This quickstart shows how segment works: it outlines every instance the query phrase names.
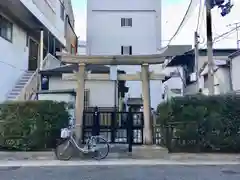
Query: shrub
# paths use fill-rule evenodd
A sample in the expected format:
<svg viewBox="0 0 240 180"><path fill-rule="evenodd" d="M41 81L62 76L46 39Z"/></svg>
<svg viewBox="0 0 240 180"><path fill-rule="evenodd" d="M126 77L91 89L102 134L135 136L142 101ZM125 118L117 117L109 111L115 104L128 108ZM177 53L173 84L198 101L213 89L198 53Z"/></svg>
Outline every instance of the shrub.
<svg viewBox="0 0 240 180"><path fill-rule="evenodd" d="M197 95L193 96L177 97L168 102L159 105L157 110L159 114L158 122L165 127L168 127L168 134L163 136L168 143L168 148L172 151L213 151L221 151L225 152L234 151L239 151L240 149L240 95L233 94L231 95L223 95L211 96Z"/></svg>
<svg viewBox="0 0 240 180"><path fill-rule="evenodd" d="M0 145L3 150L20 150L24 151L29 150L42 150L47 149L54 148L56 141L60 135L60 129L68 124L69 115L66 109L66 104L62 102L61 103L50 101L28 101L26 102L8 102L0 105Z"/></svg>

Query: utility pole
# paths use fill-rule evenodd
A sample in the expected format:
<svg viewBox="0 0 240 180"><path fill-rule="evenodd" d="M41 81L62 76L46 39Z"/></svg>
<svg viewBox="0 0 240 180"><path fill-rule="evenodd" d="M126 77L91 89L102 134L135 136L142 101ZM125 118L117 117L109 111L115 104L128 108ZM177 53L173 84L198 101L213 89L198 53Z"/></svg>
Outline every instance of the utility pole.
<svg viewBox="0 0 240 180"><path fill-rule="evenodd" d="M213 50L212 33L212 24L211 7L211 2L212 1L208 0L206 2L206 20L207 40L207 47L208 65L208 85L209 95L214 95L214 77L213 70L214 66L213 55Z"/></svg>
<svg viewBox="0 0 240 180"><path fill-rule="evenodd" d="M194 32L194 46L195 54L194 52L195 56L195 64L194 68L195 66L196 78L196 90L198 94L199 88L199 74L198 70L199 66L198 68L199 58L199 42L198 40L199 36L197 32L198 31Z"/></svg>
<svg viewBox="0 0 240 180"><path fill-rule="evenodd" d="M236 41L237 45L237 49L239 49L239 40L240 42L239 37L239 32L238 34L240 22L237 22L232 24L227 25L227 27L235 26L236 30L236 39L237 37Z"/></svg>

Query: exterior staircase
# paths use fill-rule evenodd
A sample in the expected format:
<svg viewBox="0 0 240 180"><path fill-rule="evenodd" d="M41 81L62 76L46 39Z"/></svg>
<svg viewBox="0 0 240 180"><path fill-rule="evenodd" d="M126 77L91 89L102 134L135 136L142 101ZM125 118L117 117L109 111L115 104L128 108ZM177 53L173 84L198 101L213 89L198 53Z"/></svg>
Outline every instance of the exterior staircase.
<svg viewBox="0 0 240 180"><path fill-rule="evenodd" d="M39 72L38 74L39 69L35 70L37 71L25 71L16 84L13 89L9 92L7 96L6 101L22 101L33 100L37 100L37 93L39 85L39 79L40 81ZM42 68L45 69L51 69L62 66L61 65L61 61L52 55L48 53L46 57L44 58Z"/></svg>
<svg viewBox="0 0 240 180"><path fill-rule="evenodd" d="M23 74L18 81L12 90L8 93L7 97L7 101L22 100L22 101L27 100L35 100L37 89L37 71L27 71L23 73Z"/></svg>

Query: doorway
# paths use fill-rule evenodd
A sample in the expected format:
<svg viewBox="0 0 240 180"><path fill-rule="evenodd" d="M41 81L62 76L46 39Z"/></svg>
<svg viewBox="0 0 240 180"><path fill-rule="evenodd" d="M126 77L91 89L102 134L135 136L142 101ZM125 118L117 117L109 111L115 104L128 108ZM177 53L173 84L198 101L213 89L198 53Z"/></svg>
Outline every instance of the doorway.
<svg viewBox="0 0 240 180"><path fill-rule="evenodd" d="M34 40L30 38L29 41L29 55L28 66L28 70L33 71L34 71L38 68L39 58L39 47L38 43L34 41Z"/></svg>

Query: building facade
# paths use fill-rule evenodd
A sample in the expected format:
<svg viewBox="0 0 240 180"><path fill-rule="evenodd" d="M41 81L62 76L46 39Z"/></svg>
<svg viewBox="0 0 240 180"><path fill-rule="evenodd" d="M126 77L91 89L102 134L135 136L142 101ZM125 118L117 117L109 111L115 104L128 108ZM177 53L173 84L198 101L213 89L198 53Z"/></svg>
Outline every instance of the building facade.
<svg viewBox="0 0 240 180"><path fill-rule="evenodd" d="M77 50L79 55L86 55L87 50L86 41L80 41L79 39L78 44L78 50Z"/></svg>
<svg viewBox="0 0 240 180"><path fill-rule="evenodd" d="M70 27L69 22L74 22L74 18L73 15L68 15L64 4L62 0L5 0L0 2L0 43L1 61L0 70L4 76L2 76L0 83L1 88L0 93L0 101L10 100L14 100L21 92L33 77L37 73L33 73L40 67L40 58L44 59L48 53L54 56L56 51L62 51L64 48L67 52L72 50L68 47L68 43L75 44L74 47L76 47L76 35L74 38L74 32L65 31L68 29L64 27ZM73 30L74 24L71 24ZM41 48L41 47L43 47L43 54Z"/></svg>
<svg viewBox="0 0 240 180"><path fill-rule="evenodd" d="M87 55L132 55L151 54L155 54L161 46L161 0L109 0L87 0ZM151 84L151 104L155 109L161 100L161 81L152 81ZM142 91L141 82L126 82L130 89L129 90L129 97L141 97ZM134 73L141 70L139 66L118 66L118 69L124 70L128 73ZM160 66L156 65L150 67L150 69L160 73Z"/></svg>
<svg viewBox="0 0 240 180"><path fill-rule="evenodd" d="M183 93L183 95L195 94L199 92L206 94L208 94L208 75L207 77L208 68L207 61L208 63L207 52L206 48L199 50L198 73L199 73L198 84L196 80L195 63L195 59L194 50L188 52L181 56L177 56L166 63L166 68L171 68L176 69L177 67L182 69L182 75L177 78L171 78L167 81L176 81L168 88L175 88L176 84L179 84L178 87ZM231 91L231 82L230 69L229 58L228 56L237 51L234 49L213 49L214 69L214 90L215 94L226 93Z"/></svg>
<svg viewBox="0 0 240 180"><path fill-rule="evenodd" d="M75 75L73 74L78 68L78 64L73 64L71 65L66 65L56 68L50 68L48 67L42 71L40 71L42 81L41 82L41 90L38 94L38 99L43 99L63 101L70 102L75 102L75 94L76 96L75 90L77 87L77 82L76 78L70 79L66 79L62 77L65 75ZM85 80L85 95L84 104L85 108L94 107L98 106L99 107L105 107L113 109L115 107L119 106L120 100L128 90L125 86L125 81L119 81L116 83L115 81L97 80ZM86 72L92 74L110 74L110 69L108 66L98 65L88 65L86 68ZM118 71L119 74L123 74L126 72Z"/></svg>
<svg viewBox="0 0 240 180"><path fill-rule="evenodd" d="M240 65L240 51L236 51L236 52L229 56L230 64L230 68L231 80L230 78L231 82L231 89L234 91L238 91L239 93L240 89L240 83L239 79L240 71L239 69Z"/></svg>

